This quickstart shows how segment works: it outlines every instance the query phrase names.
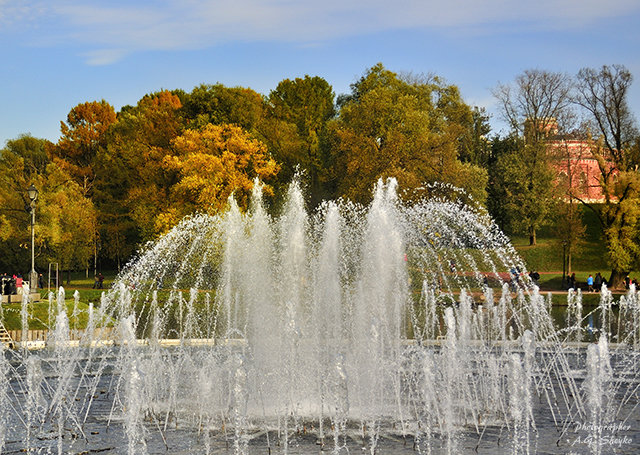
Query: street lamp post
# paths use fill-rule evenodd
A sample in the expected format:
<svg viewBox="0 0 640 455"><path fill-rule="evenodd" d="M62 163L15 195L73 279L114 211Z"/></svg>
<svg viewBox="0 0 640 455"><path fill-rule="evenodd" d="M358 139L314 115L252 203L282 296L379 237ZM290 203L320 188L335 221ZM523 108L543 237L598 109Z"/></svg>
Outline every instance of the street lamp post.
<svg viewBox="0 0 640 455"><path fill-rule="evenodd" d="M568 242L564 241L562 242L563 248L563 261L562 268L563 266L562 277L562 286L563 290L567 288L566 275L566 270L565 265L567 261L566 260L566 249L567 243Z"/></svg>
<svg viewBox="0 0 640 455"><path fill-rule="evenodd" d="M35 270L35 237L34 233L35 221L35 213L36 201L38 197L38 191L33 184L27 189L27 190L31 203L30 202L31 222L31 269L29 283L30 292L31 292L37 289L37 274Z"/></svg>

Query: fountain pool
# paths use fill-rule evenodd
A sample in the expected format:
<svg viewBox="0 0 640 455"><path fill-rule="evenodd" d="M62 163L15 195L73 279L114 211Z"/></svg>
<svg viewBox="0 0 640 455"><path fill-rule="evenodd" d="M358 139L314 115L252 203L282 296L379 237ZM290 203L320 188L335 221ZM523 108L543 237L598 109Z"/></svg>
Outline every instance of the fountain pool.
<svg viewBox="0 0 640 455"><path fill-rule="evenodd" d="M292 183L281 215L273 219L263 208L260 185L256 183L250 211L242 214L233 200L219 216L193 215L146 249L119 277L114 287L89 309L88 324L76 343L70 341L69 319L64 306L64 289L49 298L55 322L45 349L5 351L0 361L0 424L1 453L275 453L428 453L637 453L640 448L639 372L640 304L634 288L616 304L605 287L596 313L583 309L579 293L569 295L565 324L558 324L550 314L551 300L517 272L526 270L509 242L486 215L460 203L433 199L404 204L397 198L395 181L378 182L370 207L328 201L312 214L306 212L300 187ZM597 319L588 332L588 319Z"/></svg>

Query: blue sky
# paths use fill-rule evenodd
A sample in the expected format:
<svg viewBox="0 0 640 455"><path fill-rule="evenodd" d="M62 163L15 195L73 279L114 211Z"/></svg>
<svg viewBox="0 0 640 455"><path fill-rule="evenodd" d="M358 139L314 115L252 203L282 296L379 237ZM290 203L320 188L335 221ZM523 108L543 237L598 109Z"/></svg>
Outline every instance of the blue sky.
<svg viewBox="0 0 640 455"><path fill-rule="evenodd" d="M183 89L187 91L204 82L247 87L267 95L281 80L309 75L325 77L337 94L349 92L349 85L378 61L395 72L434 73L459 86L467 103L486 107L493 115L492 124L497 132L502 128L490 90L500 82L508 83L525 69L536 68L573 74L583 67L617 63L626 65L636 77L630 96L631 110L640 118L640 4L639 0L539 0L533 3L519 0L323 0L159 0L155 1L23 0L0 0L0 146L24 133L57 141L61 124L72 107L82 102L104 99L116 108L135 103L145 94L162 89Z"/></svg>

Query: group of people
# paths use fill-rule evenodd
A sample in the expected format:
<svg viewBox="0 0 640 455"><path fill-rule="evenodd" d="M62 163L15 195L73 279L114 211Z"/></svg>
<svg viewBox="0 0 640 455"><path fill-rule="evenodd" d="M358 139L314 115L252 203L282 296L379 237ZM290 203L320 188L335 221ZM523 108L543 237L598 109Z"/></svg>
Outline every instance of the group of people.
<svg viewBox="0 0 640 455"><path fill-rule="evenodd" d="M599 292L601 289L603 284L606 285L607 281L602 277L600 272L596 272L595 278L591 273L587 278L586 282L587 286L587 290L590 292ZM573 281L573 286L570 286L575 288L575 273L573 273L570 278L570 282Z"/></svg>
<svg viewBox="0 0 640 455"><path fill-rule="evenodd" d="M94 276L94 280L93 289L103 289L104 275L103 277L102 273L98 273L100 274Z"/></svg>
<svg viewBox="0 0 640 455"><path fill-rule="evenodd" d="M23 279L21 274L16 274L10 275L7 273L3 273L0 277L0 283L2 295L13 295L22 293Z"/></svg>
<svg viewBox="0 0 640 455"><path fill-rule="evenodd" d="M22 294L24 279L20 273L11 275L5 272L0 277L0 290L2 295L11 295ZM38 276L38 288L44 288L44 280L41 272Z"/></svg>
<svg viewBox="0 0 640 455"><path fill-rule="evenodd" d="M601 275L599 271L594 277L591 273L589 275L586 282L587 286L587 290L590 292L599 292L603 284L607 286L607 281ZM635 284L636 290L638 287L638 283L637 279L631 279L628 274L625 278L625 288L629 289L631 284ZM575 273L573 273L569 279L569 287L574 287L575 289ZM571 285L573 280L573 286Z"/></svg>

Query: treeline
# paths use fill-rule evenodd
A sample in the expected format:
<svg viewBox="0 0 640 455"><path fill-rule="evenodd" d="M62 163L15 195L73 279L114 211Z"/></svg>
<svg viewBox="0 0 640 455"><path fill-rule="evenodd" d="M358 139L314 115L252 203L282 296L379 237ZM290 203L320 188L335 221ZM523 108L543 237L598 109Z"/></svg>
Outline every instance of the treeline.
<svg viewBox="0 0 640 455"><path fill-rule="evenodd" d="M219 212L233 192L241 208L246 208L254 179L262 180L272 211L277 212L287 186L297 172L306 183L308 206L312 209L323 199L344 197L363 204L369 202L373 185L378 178L396 177L406 199L428 196L429 183L440 182L464 189L477 205L487 208L508 232L532 232L553 219L558 193L547 193L548 187L557 191L548 153L544 153L543 138L526 140L522 130L527 121L563 117L554 111L519 112L520 96L528 97L520 82L532 75L553 75L542 71L525 72L512 86L501 86L495 91L514 130L508 137L492 137L485 110L465 104L457 87L436 76L398 75L379 64L369 69L351 87L351 92L337 97L329 83L318 76L284 80L265 97L248 88L201 84L188 93L180 89L147 94L134 106L125 106L118 112L105 100L76 105L61 124L61 135L56 144L26 135L8 141L0 156L0 266L7 271L27 271L29 263L29 200L25 190L31 183L38 187L36 243L36 267L42 271L50 262L57 262L63 270L91 269L101 264L120 268L141 244L157 237L192 212ZM623 152L628 171L638 162L630 157L637 148L637 137L622 144L614 143L609 149ZM518 211L533 204L541 213L524 214ZM610 182L613 205L623 202ZM571 87L562 108L574 103ZM591 131L590 137L602 137L602 131Z"/></svg>

